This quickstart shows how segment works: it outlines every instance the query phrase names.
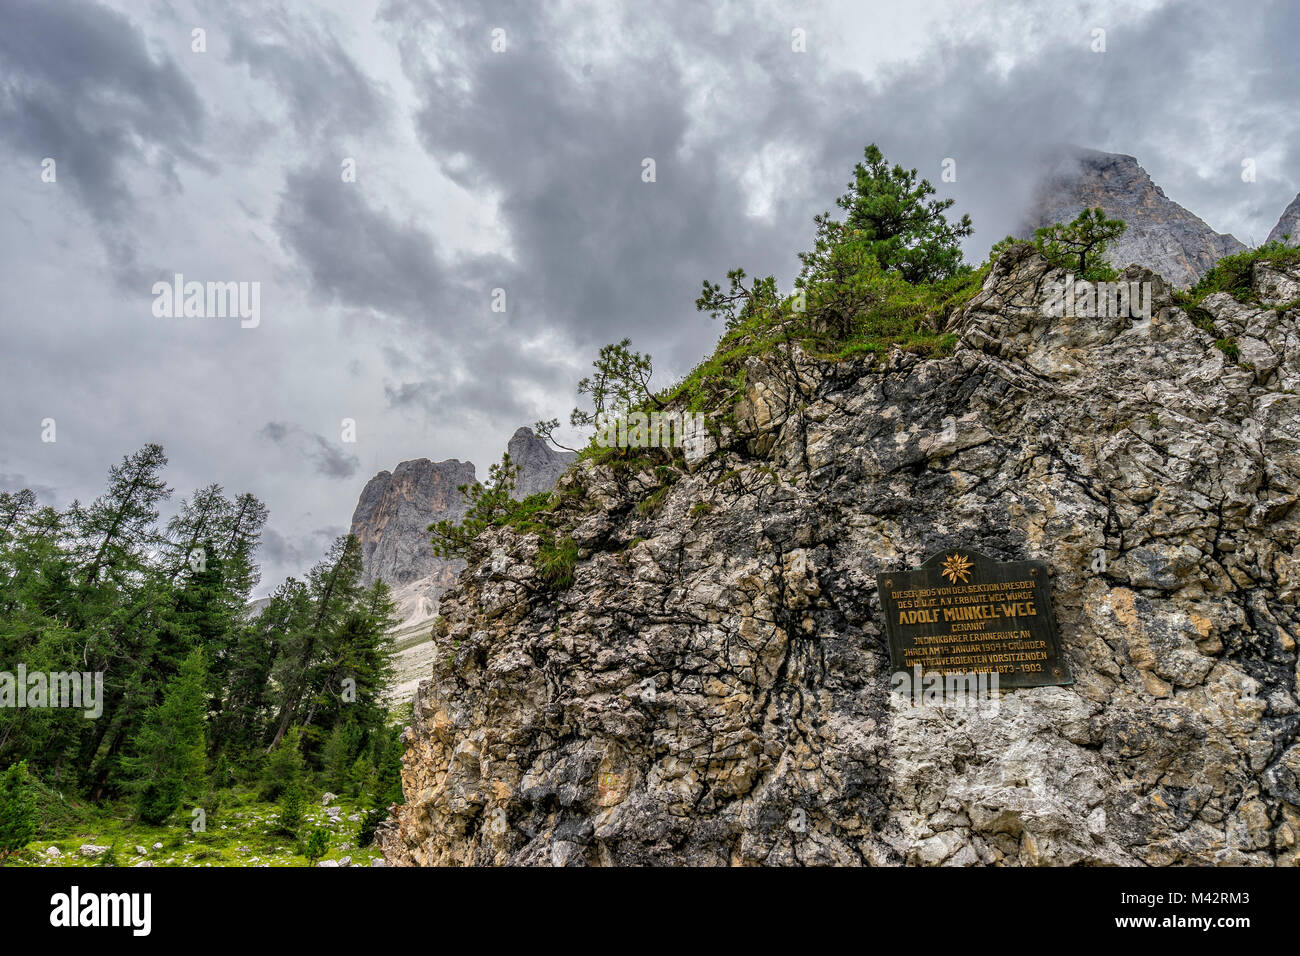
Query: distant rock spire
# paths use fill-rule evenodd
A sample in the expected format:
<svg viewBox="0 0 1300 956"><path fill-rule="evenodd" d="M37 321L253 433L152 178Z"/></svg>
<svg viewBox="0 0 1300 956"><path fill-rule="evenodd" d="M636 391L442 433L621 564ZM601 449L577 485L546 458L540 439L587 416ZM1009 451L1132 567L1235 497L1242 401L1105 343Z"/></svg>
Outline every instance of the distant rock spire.
<svg viewBox="0 0 1300 956"><path fill-rule="evenodd" d="M1300 194L1298 194L1287 207L1267 238L1268 242L1276 241L1280 242L1284 241L1284 236L1289 238L1285 239L1287 245L1294 246L1300 246Z"/></svg>
<svg viewBox="0 0 1300 956"><path fill-rule="evenodd" d="M1202 220L1169 198L1132 156L1075 147L1061 147L1050 156L1047 170L1036 188L1034 202L1019 234L1028 238L1036 228L1071 221L1084 208L1101 207L1108 217L1121 219L1128 225L1124 235L1111 247L1109 259L1117 269L1135 263L1155 271L1175 286L1186 287L1198 281L1220 258L1245 250L1246 246L1231 235L1217 233Z"/></svg>
<svg viewBox="0 0 1300 956"><path fill-rule="evenodd" d="M521 499L537 493L550 490L558 479L576 458L574 452L562 452L552 449L548 443L535 435L531 428L520 426L509 441L507 450L512 462L520 468L516 481L515 497Z"/></svg>

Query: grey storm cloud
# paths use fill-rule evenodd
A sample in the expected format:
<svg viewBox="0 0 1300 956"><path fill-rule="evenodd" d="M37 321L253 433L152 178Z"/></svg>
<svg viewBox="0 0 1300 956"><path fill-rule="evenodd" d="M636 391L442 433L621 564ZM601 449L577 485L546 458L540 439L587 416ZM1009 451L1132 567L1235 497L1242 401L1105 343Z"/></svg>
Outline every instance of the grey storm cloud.
<svg viewBox="0 0 1300 956"><path fill-rule="evenodd" d="M347 454L334 443L317 433L311 432L298 426L281 422L268 422L261 430L261 435L275 444L295 452L314 463L316 472L328 478L337 479L349 478L355 475L360 467L359 458L354 454Z"/></svg>
<svg viewBox="0 0 1300 956"><path fill-rule="evenodd" d="M341 525L314 529L299 535L287 536L271 526L264 530L261 541L260 556L280 566L300 569L304 572L321 558L335 540L349 531Z"/></svg>
<svg viewBox="0 0 1300 956"><path fill-rule="evenodd" d="M346 131L353 135L365 134L387 124L391 108L386 92L377 87L365 74L330 29L306 16L293 15L284 10L261 6L257 17L231 23L229 61L245 65L255 78L267 77L284 99L290 120L301 134L312 136L320 132Z"/></svg>
<svg viewBox="0 0 1300 956"><path fill-rule="evenodd" d="M430 225L419 225L371 204L363 184L343 182L338 162L332 158L287 172L274 222L280 240L305 268L317 298L357 309L382 312L397 320L411 322L455 339L462 328L469 338L479 333L463 321L470 313L481 315L489 313L492 289L509 282L515 270L498 255L470 257L451 265L439 258Z"/></svg>
<svg viewBox="0 0 1300 956"><path fill-rule="evenodd" d="M81 0L50 3L39 0L5 0L0 38L0 137L27 160L55 159L58 181L69 185L105 234L105 246L120 270L132 272L135 246L126 228L138 200L127 181L134 168L150 168L167 189L179 189L174 166L180 159L205 167L209 165L191 145L201 136L205 111L193 84L172 59L151 55L141 30L121 13Z"/></svg>
<svg viewBox="0 0 1300 956"><path fill-rule="evenodd" d="M877 141L892 160L917 167L976 220L968 251L975 260L1019 223L1045 152L1067 142L1133 153L1149 168L1178 174L1165 188L1198 213L1240 194L1238 146L1293 111L1278 73L1298 18L1280 4L1264 4L1258 21L1210 4L1172 5L1109 33L1109 51L1095 54L1083 28L1077 38L1046 41L1044 48L1007 69L999 64L994 41L974 31L957 41L938 37L930 50L872 80L793 55L780 18L739 16L720 32L711 10L685 3L659 5L657 21L668 33L624 50L615 68L593 68L549 38L571 34L581 12L520 1L486 8L449 3L388 3L379 15L394 30L406 71L423 99L415 118L424 147L468 187L496 190L520 260L515 292L590 346L628 332L685 365L704 348L706 335L687 326L701 278L718 278L733 265L788 280L796 268L795 253L811 244L812 214L833 206L866 142ZM797 165L781 170L768 215L750 216L735 162L773 147L797 154ZM1269 225L1293 193L1294 125L1259 144L1288 150L1272 186L1251 198ZM743 89L741 110L709 112L702 130L687 105L713 95L691 78L702 76ZM484 41L496 25L508 25L509 52L495 56ZM1198 108L1197 100L1229 91L1243 99L1222 110ZM420 42L431 22L443 24L434 59ZM938 182L943 159L956 159L957 183ZM639 181L643 157L656 159L657 183ZM610 28L637 35L637 11ZM809 31L825 35L835 28L827 21ZM1207 83L1206 57L1218 66ZM1267 51L1261 75L1255 50Z"/></svg>
<svg viewBox="0 0 1300 956"><path fill-rule="evenodd" d="M973 261L1019 224L1047 151L1064 142L1135 155L1170 197L1242 241L1261 240L1300 186L1300 129L1293 47L1300 15L1286 3L1252 3L1249 16L1214 2L1163 3L1135 12L1120 4L925 5L910 23L926 25L884 63L847 40L901 13L878 4L758 1L721 6L670 0L654 5L408 0L374 3L4 0L0 18L1 315L13 317L0 358L0 473L71 497L98 494L106 466L148 439L167 445L178 488L218 481L265 496L271 507L266 580L314 561L355 505L360 475L412 457L494 459L516 426L569 412L576 383L601 345L624 338L654 355L660 382L685 373L710 350L721 329L693 309L702 279L721 280L736 265L789 287L819 211L832 210L867 142L930 179L976 226L966 251ZM261 278L268 312L259 329L153 320L145 294L156 277L174 270L202 279ZM357 446L342 444L316 431L348 415L363 423ZM38 162L57 159L59 192L40 187ZM42 446L37 422L58 416L60 443ZM191 55L189 30L206 24L210 54ZM63 194L85 211L91 228L64 221ZM791 51L790 27L807 27L808 53ZM1247 186L1238 175L1244 158L1256 160L1259 181ZM339 161L356 156L359 181L342 182ZM1108 30L1105 54L1089 49L1092 28ZM956 161L957 181L941 181L943 159ZM509 298L504 315L490 309L497 287ZM491 51L492 30L505 30L506 52ZM641 181L645 158L655 160L656 182Z"/></svg>
<svg viewBox="0 0 1300 956"><path fill-rule="evenodd" d="M430 417L448 418L458 416L469 421L510 421L531 424L543 411L521 397L538 380L548 381L551 393L563 393L563 378L549 368L528 369L526 356L511 352L494 358L513 356L518 363L505 362L503 367L488 358L463 380L454 382L441 374L417 381L385 384L384 391L389 407L396 409L417 409Z"/></svg>
<svg viewBox="0 0 1300 956"><path fill-rule="evenodd" d="M34 492L42 505L53 505L59 498L58 489L54 487L30 480L26 475L0 472L0 491L17 491L23 489L28 489Z"/></svg>
<svg viewBox="0 0 1300 956"><path fill-rule="evenodd" d="M588 349L630 327L642 335L679 329L703 275L717 272L728 255L759 254L744 227L743 196L735 180L704 150L686 162L675 160L691 127L687 104L690 91L669 50L649 48L624 56L616 71L584 71L544 37L566 29L563 23L547 23L541 6L522 2L488 10L388 5L379 13L397 29L405 67L422 100L416 119L422 143L466 188L496 190L520 260L507 290L533 314L562 325ZM413 39L431 21L450 25L437 46L446 53L434 61L419 55ZM509 52L493 55L484 40L498 23L509 24ZM692 46L694 18L675 6L665 19L684 14L679 35ZM648 157L656 161L656 183L642 183L642 162ZM707 335L688 335L697 354Z"/></svg>
<svg viewBox="0 0 1300 956"><path fill-rule="evenodd" d="M413 224L400 222L368 204L361 184L343 182L338 164L334 159L288 171L274 223L283 243L295 254L307 270L314 290L323 299L362 309L372 309L400 315L426 309L443 299L449 286L429 232Z"/></svg>

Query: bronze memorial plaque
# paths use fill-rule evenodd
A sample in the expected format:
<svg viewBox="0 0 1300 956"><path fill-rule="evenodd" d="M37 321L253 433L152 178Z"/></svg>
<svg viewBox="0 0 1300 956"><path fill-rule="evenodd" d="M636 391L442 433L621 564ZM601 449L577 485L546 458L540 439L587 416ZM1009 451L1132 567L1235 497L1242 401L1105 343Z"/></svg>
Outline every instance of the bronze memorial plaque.
<svg viewBox="0 0 1300 956"><path fill-rule="evenodd" d="M1000 689L1074 683L1060 649L1051 597L1051 586L1046 565L1037 561L1000 562L960 546L932 554L917 570L877 574L877 584L889 638L893 670L912 672L918 665L923 673L997 673Z"/></svg>

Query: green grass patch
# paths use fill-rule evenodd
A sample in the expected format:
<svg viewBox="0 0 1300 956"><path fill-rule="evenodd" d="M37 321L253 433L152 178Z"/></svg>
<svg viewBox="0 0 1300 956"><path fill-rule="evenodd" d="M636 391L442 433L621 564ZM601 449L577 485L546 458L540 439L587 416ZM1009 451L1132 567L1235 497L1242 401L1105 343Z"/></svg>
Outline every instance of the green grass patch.
<svg viewBox="0 0 1300 956"><path fill-rule="evenodd" d="M942 331L953 314L966 306L979 292L992 266L987 264L936 283L912 284L893 274L873 272L854 291L852 313L845 321L826 322L823 311L844 305L838 299L833 306L811 297L812 306L807 313L795 313L791 296L771 310L755 312L724 334L713 354L699 364L678 383L657 395L661 402L684 405L688 411L728 411L746 393L746 359L767 355L783 344L800 344L811 354L826 360L839 361L862 356L883 357L895 348L931 358L950 354L957 342L957 335ZM832 327L848 329L847 333L832 331Z"/></svg>
<svg viewBox="0 0 1300 956"><path fill-rule="evenodd" d="M1256 263L1265 262L1283 269L1300 264L1300 248L1287 246L1279 242L1273 242L1222 259L1193 287L1185 292L1175 292L1174 297L1176 303L1190 312L1208 296L1218 292L1226 292L1239 302L1250 304L1258 304L1258 297L1250 287Z"/></svg>
<svg viewBox="0 0 1300 956"><path fill-rule="evenodd" d="M579 552L578 544L570 536L557 539L552 536L542 536L535 561L537 573L552 591L563 591L572 586L574 579L574 571Z"/></svg>
<svg viewBox="0 0 1300 956"><path fill-rule="evenodd" d="M639 501L636 507L637 512L642 515L648 515L654 512L662 503L671 489L671 485L664 485L647 495Z"/></svg>
<svg viewBox="0 0 1300 956"><path fill-rule="evenodd" d="M307 866L295 839L274 832L280 806L259 800L252 789L236 788L221 791L218 809L206 808L205 829L195 832L189 808L161 826L139 823L129 802L118 802L97 806L62 796L51 789L42 801L38 838L6 861L6 866L78 867L103 865L107 855L109 865L128 867L147 862L159 867L233 866ZM304 805L304 833L319 827L329 832L330 844L324 859L351 858L352 865L368 866L371 859L383 857L376 847L358 847L358 835L366 812L359 802L345 795L331 803L341 811L332 820L316 793ZM110 853L84 858L79 849L85 845L109 848ZM59 849L57 858L47 852L50 846Z"/></svg>

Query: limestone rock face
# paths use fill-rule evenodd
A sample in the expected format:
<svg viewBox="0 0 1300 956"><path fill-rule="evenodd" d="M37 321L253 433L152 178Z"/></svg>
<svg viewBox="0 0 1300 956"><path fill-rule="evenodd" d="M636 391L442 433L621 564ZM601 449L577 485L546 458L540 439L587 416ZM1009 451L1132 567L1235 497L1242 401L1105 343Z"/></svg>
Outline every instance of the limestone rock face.
<svg viewBox="0 0 1300 956"><path fill-rule="evenodd" d="M1277 223L1267 237L1267 242L1281 242L1285 241L1287 245L1300 246L1300 194L1298 194L1285 210Z"/></svg>
<svg viewBox="0 0 1300 956"><path fill-rule="evenodd" d="M519 466L514 497L522 499L533 494L551 490L559 478L576 458L576 453L556 451L527 427L520 427L514 434L508 444L507 451L513 464Z"/></svg>
<svg viewBox="0 0 1300 956"><path fill-rule="evenodd" d="M1109 259L1119 269L1133 262L1150 269L1178 287L1191 286L1221 258L1247 248L1236 237L1215 232L1204 221L1167 197L1132 156L1085 149L1068 149L1058 152L1050 162L1051 171L1040 182L1033 205L1020 233L1029 237L1036 228L1073 220L1083 208L1101 207L1110 218L1123 219L1128 226L1123 236L1111 247Z"/></svg>
<svg viewBox="0 0 1300 956"><path fill-rule="evenodd" d="M476 482L475 465L454 459L436 463L424 458L400 463L392 473L383 470L366 484L352 517L351 531L361 542L365 584L381 578L395 588L420 580L440 592L451 584L464 562L442 559L433 555L427 526L442 519L461 521L466 510L459 486ZM572 453L555 451L527 427L517 429L507 447L513 463L520 465L515 495L519 499L537 492L550 490L576 456Z"/></svg>
<svg viewBox="0 0 1300 956"><path fill-rule="evenodd" d="M1064 278L1026 245L1003 253L980 293L953 323L960 342L952 356L928 359L905 353L827 363L794 348L748 361L741 398L710 455L673 469L623 468L585 460L556 489L575 503L570 535L580 548L571 587L546 588L533 567L539 536L500 528L482 536L456 586L444 594L431 676L417 692L403 773L405 802L379 836L389 864L897 864L942 865L1190 864L1296 865L1300 860L1300 758L1296 636L1300 631L1300 309L1273 311L1300 275L1257 270L1261 307L1216 294L1203 303L1214 331L1199 329L1153 274L1132 268L1125 278L1155 284L1150 318L1047 318L1043 285ZM1002 559L1041 559L1053 575L1054 606L1074 685L1011 690L979 707L907 704L890 695L891 667L875 584L876 573L915 567L937 549L962 546ZM1240 344L1240 365L1213 344L1230 337Z"/></svg>
<svg viewBox="0 0 1300 956"><path fill-rule="evenodd" d="M475 482L474 464L453 459L436 463L424 458L400 463L393 472L382 471L368 482L360 497L352 519L351 532L361 542L365 584L381 578L394 587L434 575L444 587L449 585L461 565L436 557L431 550L428 524L444 518L458 521L465 513L463 497L457 490L459 485Z"/></svg>
<svg viewBox="0 0 1300 956"><path fill-rule="evenodd" d="M368 482L361 495L352 520L351 531L361 541L364 583L382 579L390 585L399 623L392 635L396 648L394 680L388 691L391 703L410 701L420 678L426 675L434 649L428 637L441 595L454 581L466 562L434 556L427 526L442 519L460 521L467 510L459 486L476 481L474 464L453 459L435 463L426 458L400 463L392 473L382 471ZM572 453L555 452L528 428L519 428L507 445L512 461L519 465L515 498L550 489L576 456Z"/></svg>

